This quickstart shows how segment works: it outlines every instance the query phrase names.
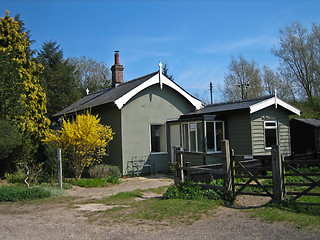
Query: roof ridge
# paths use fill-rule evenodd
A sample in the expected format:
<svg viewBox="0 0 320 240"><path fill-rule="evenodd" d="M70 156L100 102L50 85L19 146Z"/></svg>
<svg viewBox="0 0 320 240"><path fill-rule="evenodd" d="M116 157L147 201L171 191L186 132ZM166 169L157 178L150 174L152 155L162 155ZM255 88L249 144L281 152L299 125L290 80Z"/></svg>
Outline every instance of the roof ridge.
<svg viewBox="0 0 320 240"><path fill-rule="evenodd" d="M216 106L229 104L240 103L254 101L259 100L263 100L268 99L272 97L274 97L274 95L269 95L265 96L256 98L248 99L242 99L231 101L223 102L212 104L207 105L206 107L209 107Z"/></svg>
<svg viewBox="0 0 320 240"><path fill-rule="evenodd" d="M151 73L137 78L127 81L122 84L121 84L116 87L120 87L133 82L135 81L142 80L140 79L150 77L155 75L160 71L156 71L156 72Z"/></svg>
<svg viewBox="0 0 320 240"><path fill-rule="evenodd" d="M130 80L118 85L117 87L120 87L133 82L149 76L155 75L160 71L157 71L143 76L141 77L140 77ZM87 96L88 96L99 93L100 92L104 92L114 89L113 87L106 87L108 88L101 89L97 91L90 93L84 96L84 97Z"/></svg>

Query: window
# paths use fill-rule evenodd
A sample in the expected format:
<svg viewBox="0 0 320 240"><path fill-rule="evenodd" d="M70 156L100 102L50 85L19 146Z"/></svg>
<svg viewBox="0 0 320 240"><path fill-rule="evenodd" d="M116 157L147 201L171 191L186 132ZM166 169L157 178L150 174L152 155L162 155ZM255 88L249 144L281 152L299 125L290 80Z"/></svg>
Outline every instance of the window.
<svg viewBox="0 0 320 240"><path fill-rule="evenodd" d="M265 145L266 149L271 149L272 145L276 145L278 144L277 129L277 122L275 121L266 121L264 122L265 138Z"/></svg>
<svg viewBox="0 0 320 240"><path fill-rule="evenodd" d="M166 152L166 146L165 129L165 125L151 125L151 152Z"/></svg>
<svg viewBox="0 0 320 240"><path fill-rule="evenodd" d="M222 139L223 141L224 137L224 123L221 121L214 121L210 122L206 122L206 128L207 148L207 152L219 152L221 151L221 147L220 144Z"/></svg>
<svg viewBox="0 0 320 240"><path fill-rule="evenodd" d="M200 122L196 122L198 123L192 122L194 123L188 123L182 124L182 129L183 147L183 151L199 152L203 152L203 137L202 128L203 124Z"/></svg>

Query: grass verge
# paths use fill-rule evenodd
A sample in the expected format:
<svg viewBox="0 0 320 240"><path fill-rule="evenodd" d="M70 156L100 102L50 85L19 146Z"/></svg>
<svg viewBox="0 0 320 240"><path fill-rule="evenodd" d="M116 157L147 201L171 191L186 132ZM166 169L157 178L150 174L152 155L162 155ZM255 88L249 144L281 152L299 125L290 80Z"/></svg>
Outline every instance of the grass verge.
<svg viewBox="0 0 320 240"><path fill-rule="evenodd" d="M281 221L289 223L294 225L298 229L304 229L309 230L316 231L320 233L320 207L316 206L306 206L294 204L294 203L285 202L281 204L270 203L263 207L258 209L253 209L249 210L252 217L258 217L266 220L269 222Z"/></svg>

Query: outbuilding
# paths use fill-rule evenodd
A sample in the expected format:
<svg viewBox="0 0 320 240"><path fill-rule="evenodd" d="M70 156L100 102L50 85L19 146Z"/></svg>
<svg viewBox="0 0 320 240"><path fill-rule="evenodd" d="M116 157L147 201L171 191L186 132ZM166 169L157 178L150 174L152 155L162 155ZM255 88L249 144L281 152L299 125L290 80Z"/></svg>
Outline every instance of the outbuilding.
<svg viewBox="0 0 320 240"><path fill-rule="evenodd" d="M310 152L319 151L320 149L320 120L318 119L309 119L299 118L295 118L290 120L291 134L291 140L292 152L296 154L301 154Z"/></svg>
<svg viewBox="0 0 320 240"><path fill-rule="evenodd" d="M235 154L244 155L270 155L272 145L279 145L281 150L281 154L288 157L291 153L289 115L300 115L300 110L288 104L275 96L266 96L260 98L243 100L210 105L202 109L182 115L177 121L171 123L171 125L179 125L181 130L181 146L184 151L196 153L206 153L207 156L192 154L184 161L189 161L193 165L204 165L217 163L221 159L215 157L215 154L221 153L220 142L223 139L228 139L230 144L230 148L233 149Z"/></svg>

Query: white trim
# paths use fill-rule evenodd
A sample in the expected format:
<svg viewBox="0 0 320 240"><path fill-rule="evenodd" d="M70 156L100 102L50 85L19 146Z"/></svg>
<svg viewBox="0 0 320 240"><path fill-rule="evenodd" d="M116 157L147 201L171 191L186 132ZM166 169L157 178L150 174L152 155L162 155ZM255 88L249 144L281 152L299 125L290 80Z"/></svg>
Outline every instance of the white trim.
<svg viewBox="0 0 320 240"><path fill-rule="evenodd" d="M188 100L194 107L198 110L202 108L202 102L199 100L195 98L190 95L176 84L163 75L158 73L157 74L138 86L115 101L116 106L120 109L133 97L140 92L148 87L149 87L155 84L159 84L159 80L161 76L161 83L170 87L175 90Z"/></svg>
<svg viewBox="0 0 320 240"><path fill-rule="evenodd" d="M216 128L216 124L217 122L221 122L222 124L223 135L223 139L225 139L225 134L224 121L222 120L214 120L210 121L204 121L205 125L205 137L204 139L206 140L205 149L206 153L211 154L217 153L221 153L221 149L219 152L217 149L217 141ZM207 140L207 123L213 123L214 127L214 145L215 151L208 151Z"/></svg>
<svg viewBox="0 0 320 240"><path fill-rule="evenodd" d="M266 129L272 129L270 130L274 129L276 132L276 144L278 145L280 140L279 138L278 125L278 121L276 120L265 120L264 123L264 136L265 148L266 150L270 150L273 148L271 147L267 147L266 144L266 137L265 133ZM266 126L267 123L275 123L275 126Z"/></svg>
<svg viewBox="0 0 320 240"><path fill-rule="evenodd" d="M149 132L150 148L150 153L153 154L161 154L168 153L168 149L166 148L168 148L166 138L167 140L167 133L166 124L160 123L150 123L149 126ZM152 126L160 126L164 127L164 136L163 136L165 144L164 147L165 147L165 151L155 152L152 151ZM160 137L160 143L162 138L161 139L161 134ZM161 147L161 142L160 144L160 149Z"/></svg>
<svg viewBox="0 0 320 240"><path fill-rule="evenodd" d="M251 106L250 107L250 114L254 113L268 107L277 104L275 105L279 105L284 108L288 110L297 115L299 115L301 114L299 109L296 108L275 97L271 97L271 98L265 100L261 102L255 104Z"/></svg>

